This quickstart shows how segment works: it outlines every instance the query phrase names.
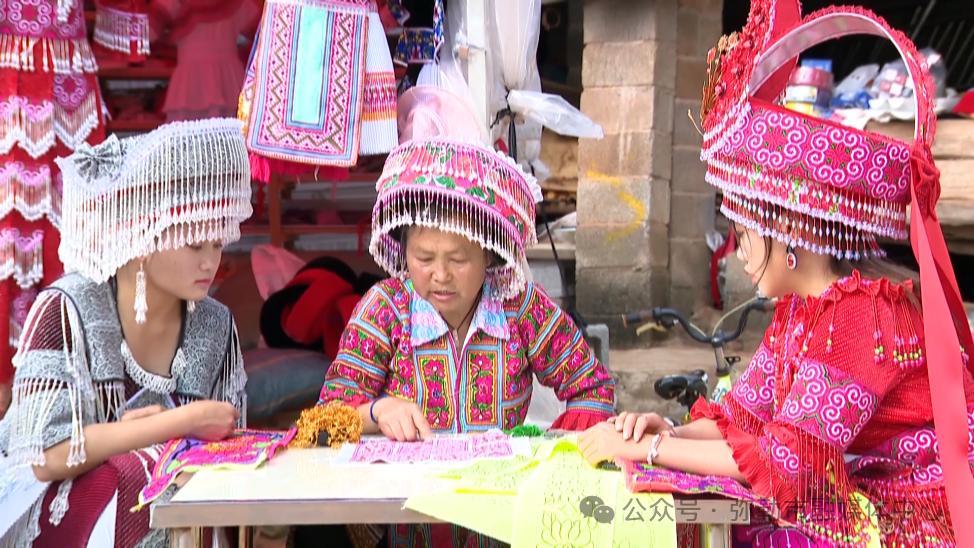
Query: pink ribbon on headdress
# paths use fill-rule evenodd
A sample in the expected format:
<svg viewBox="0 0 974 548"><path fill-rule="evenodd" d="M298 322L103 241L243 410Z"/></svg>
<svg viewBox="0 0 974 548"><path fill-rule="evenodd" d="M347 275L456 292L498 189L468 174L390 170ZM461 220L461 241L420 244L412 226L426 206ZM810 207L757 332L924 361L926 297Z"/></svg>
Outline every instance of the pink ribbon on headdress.
<svg viewBox="0 0 974 548"><path fill-rule="evenodd" d="M933 162L929 146L915 142L911 155L912 184L911 189L911 244L920 268L922 309L928 372L935 429L939 447L946 494L957 546L974 546L974 521L969 519L970 508L974 507L974 482L969 461L969 431L966 419L967 404L964 386L964 363L959 348L971 356L974 348L971 331L967 324L958 286L941 228L935 212L935 206L940 193L939 172ZM974 364L968 365L974 374Z"/></svg>

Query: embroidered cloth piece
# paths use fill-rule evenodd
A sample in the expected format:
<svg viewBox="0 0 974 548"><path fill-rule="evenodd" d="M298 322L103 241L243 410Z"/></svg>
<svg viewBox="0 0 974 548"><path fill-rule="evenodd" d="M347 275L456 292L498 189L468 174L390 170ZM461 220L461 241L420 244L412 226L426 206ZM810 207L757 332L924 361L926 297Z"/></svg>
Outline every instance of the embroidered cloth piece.
<svg viewBox="0 0 974 548"><path fill-rule="evenodd" d="M484 434L464 435L445 435L419 442L399 442L381 438L366 438L356 444L348 444L344 446L336 462L341 463L409 463L462 462L483 459L509 458L517 455L529 456L531 452L529 440L512 438L498 431L491 431Z"/></svg>
<svg viewBox="0 0 974 548"><path fill-rule="evenodd" d="M165 447L153 470L149 482L139 495L136 510L150 503L163 494L181 472L194 472L208 468L256 468L273 457L279 449L285 448L297 431L293 428L288 431L264 431L244 429L238 431L226 439L214 442L183 438L171 440Z"/></svg>
<svg viewBox="0 0 974 548"><path fill-rule="evenodd" d="M572 437L545 441L539 444L532 457L497 461L486 460L452 471L445 476L455 480L454 487L445 491L413 496L407 500L405 507L473 530L514 546L561 546L664 547L677 545L672 496L665 494L631 493L626 490L622 477L616 472L596 469L586 464Z"/></svg>
<svg viewBox="0 0 974 548"><path fill-rule="evenodd" d="M622 460L618 463L623 470L627 487L630 492L675 493L694 495L717 495L747 502L766 511L772 510L772 501L758 495L731 478L723 476L704 476L658 467L653 467L645 463Z"/></svg>

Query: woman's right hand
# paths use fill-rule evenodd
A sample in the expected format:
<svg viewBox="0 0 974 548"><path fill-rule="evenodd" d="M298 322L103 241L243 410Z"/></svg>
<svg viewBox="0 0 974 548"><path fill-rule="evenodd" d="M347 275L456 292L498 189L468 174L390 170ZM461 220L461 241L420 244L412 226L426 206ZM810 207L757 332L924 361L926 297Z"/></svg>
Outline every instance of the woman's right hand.
<svg viewBox="0 0 974 548"><path fill-rule="evenodd" d="M233 405L226 402L210 400L199 400L177 408L185 416L185 436L206 441L216 441L224 439L235 430L239 417L239 413Z"/></svg>
<svg viewBox="0 0 974 548"><path fill-rule="evenodd" d="M404 441L414 441L432 438L432 430L422 411L415 402L407 401L394 397L384 397L374 403L372 413L379 429L389 440Z"/></svg>
<svg viewBox="0 0 974 548"><path fill-rule="evenodd" d="M657 413L637 413L623 412L616 416L610 418L606 421L615 426L616 431L622 433L623 440L627 441L631 439L638 443L646 433L653 435L665 431L675 434L673 426Z"/></svg>

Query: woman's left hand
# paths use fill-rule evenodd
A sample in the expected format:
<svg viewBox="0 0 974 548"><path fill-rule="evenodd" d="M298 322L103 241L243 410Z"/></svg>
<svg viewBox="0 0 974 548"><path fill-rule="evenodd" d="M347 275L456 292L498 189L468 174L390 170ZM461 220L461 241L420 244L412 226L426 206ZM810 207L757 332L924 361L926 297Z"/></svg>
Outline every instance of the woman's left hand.
<svg viewBox="0 0 974 548"><path fill-rule="evenodd" d="M647 451L637 442L624 440L622 434L616 430L615 425L607 422L602 422L588 429L580 435L578 445L585 459L594 466L605 461L613 461L619 457L631 460L644 460Z"/></svg>

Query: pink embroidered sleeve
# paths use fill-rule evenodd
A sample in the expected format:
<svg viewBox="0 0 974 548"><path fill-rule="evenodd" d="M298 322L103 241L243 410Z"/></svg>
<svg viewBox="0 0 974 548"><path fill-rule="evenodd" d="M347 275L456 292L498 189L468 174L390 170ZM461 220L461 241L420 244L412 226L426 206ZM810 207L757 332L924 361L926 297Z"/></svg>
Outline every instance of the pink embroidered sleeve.
<svg viewBox="0 0 974 548"><path fill-rule="evenodd" d="M527 356L533 370L541 383L555 390L559 399L567 402L566 412L553 424L553 428L581 430L610 416L614 412L615 396L615 383L609 372L597 359L580 331L569 316L557 306L539 286L530 283L524 292L524 300L519 314L518 325L523 339L528 346Z"/></svg>
<svg viewBox="0 0 974 548"><path fill-rule="evenodd" d="M802 349L792 361L794 372L785 370L778 378L781 385L769 384L763 397L780 399L770 417L762 416L764 407L746 399L753 392L736 390L728 397L722 413L698 406L696 415L714 418L731 448L740 471L757 494L772 498L785 519L801 519L800 513L818 512L811 520L838 535L855 536L860 516L852 514L848 506L855 488L846 471L844 455L879 408L885 395L901 376L902 369L883 353L893 348L894 313L887 302L861 294L846 297L837 303L827 304L815 323ZM826 508L808 508L808 503L825 499L841 501ZM834 330L829 320L836 308Z"/></svg>
<svg viewBox="0 0 974 548"><path fill-rule="evenodd" d="M393 351L392 333L395 327L402 324L388 290L388 284L380 283L369 290L356 307L342 335L337 356L329 368L319 399L319 404L334 400L341 400L354 406L373 400L380 395L385 386Z"/></svg>
<svg viewBox="0 0 974 548"><path fill-rule="evenodd" d="M745 428L751 428L748 433L757 434L755 429L771 420L774 400L775 358L771 349L774 342L773 330L768 328L759 347L743 373L734 383L728 399L733 399L743 410L746 415L736 423ZM704 418L716 421L728 413L726 405L710 402L700 397L691 410L691 418L695 420ZM775 311L773 324L783 321L788 315L785 305L779 304Z"/></svg>

